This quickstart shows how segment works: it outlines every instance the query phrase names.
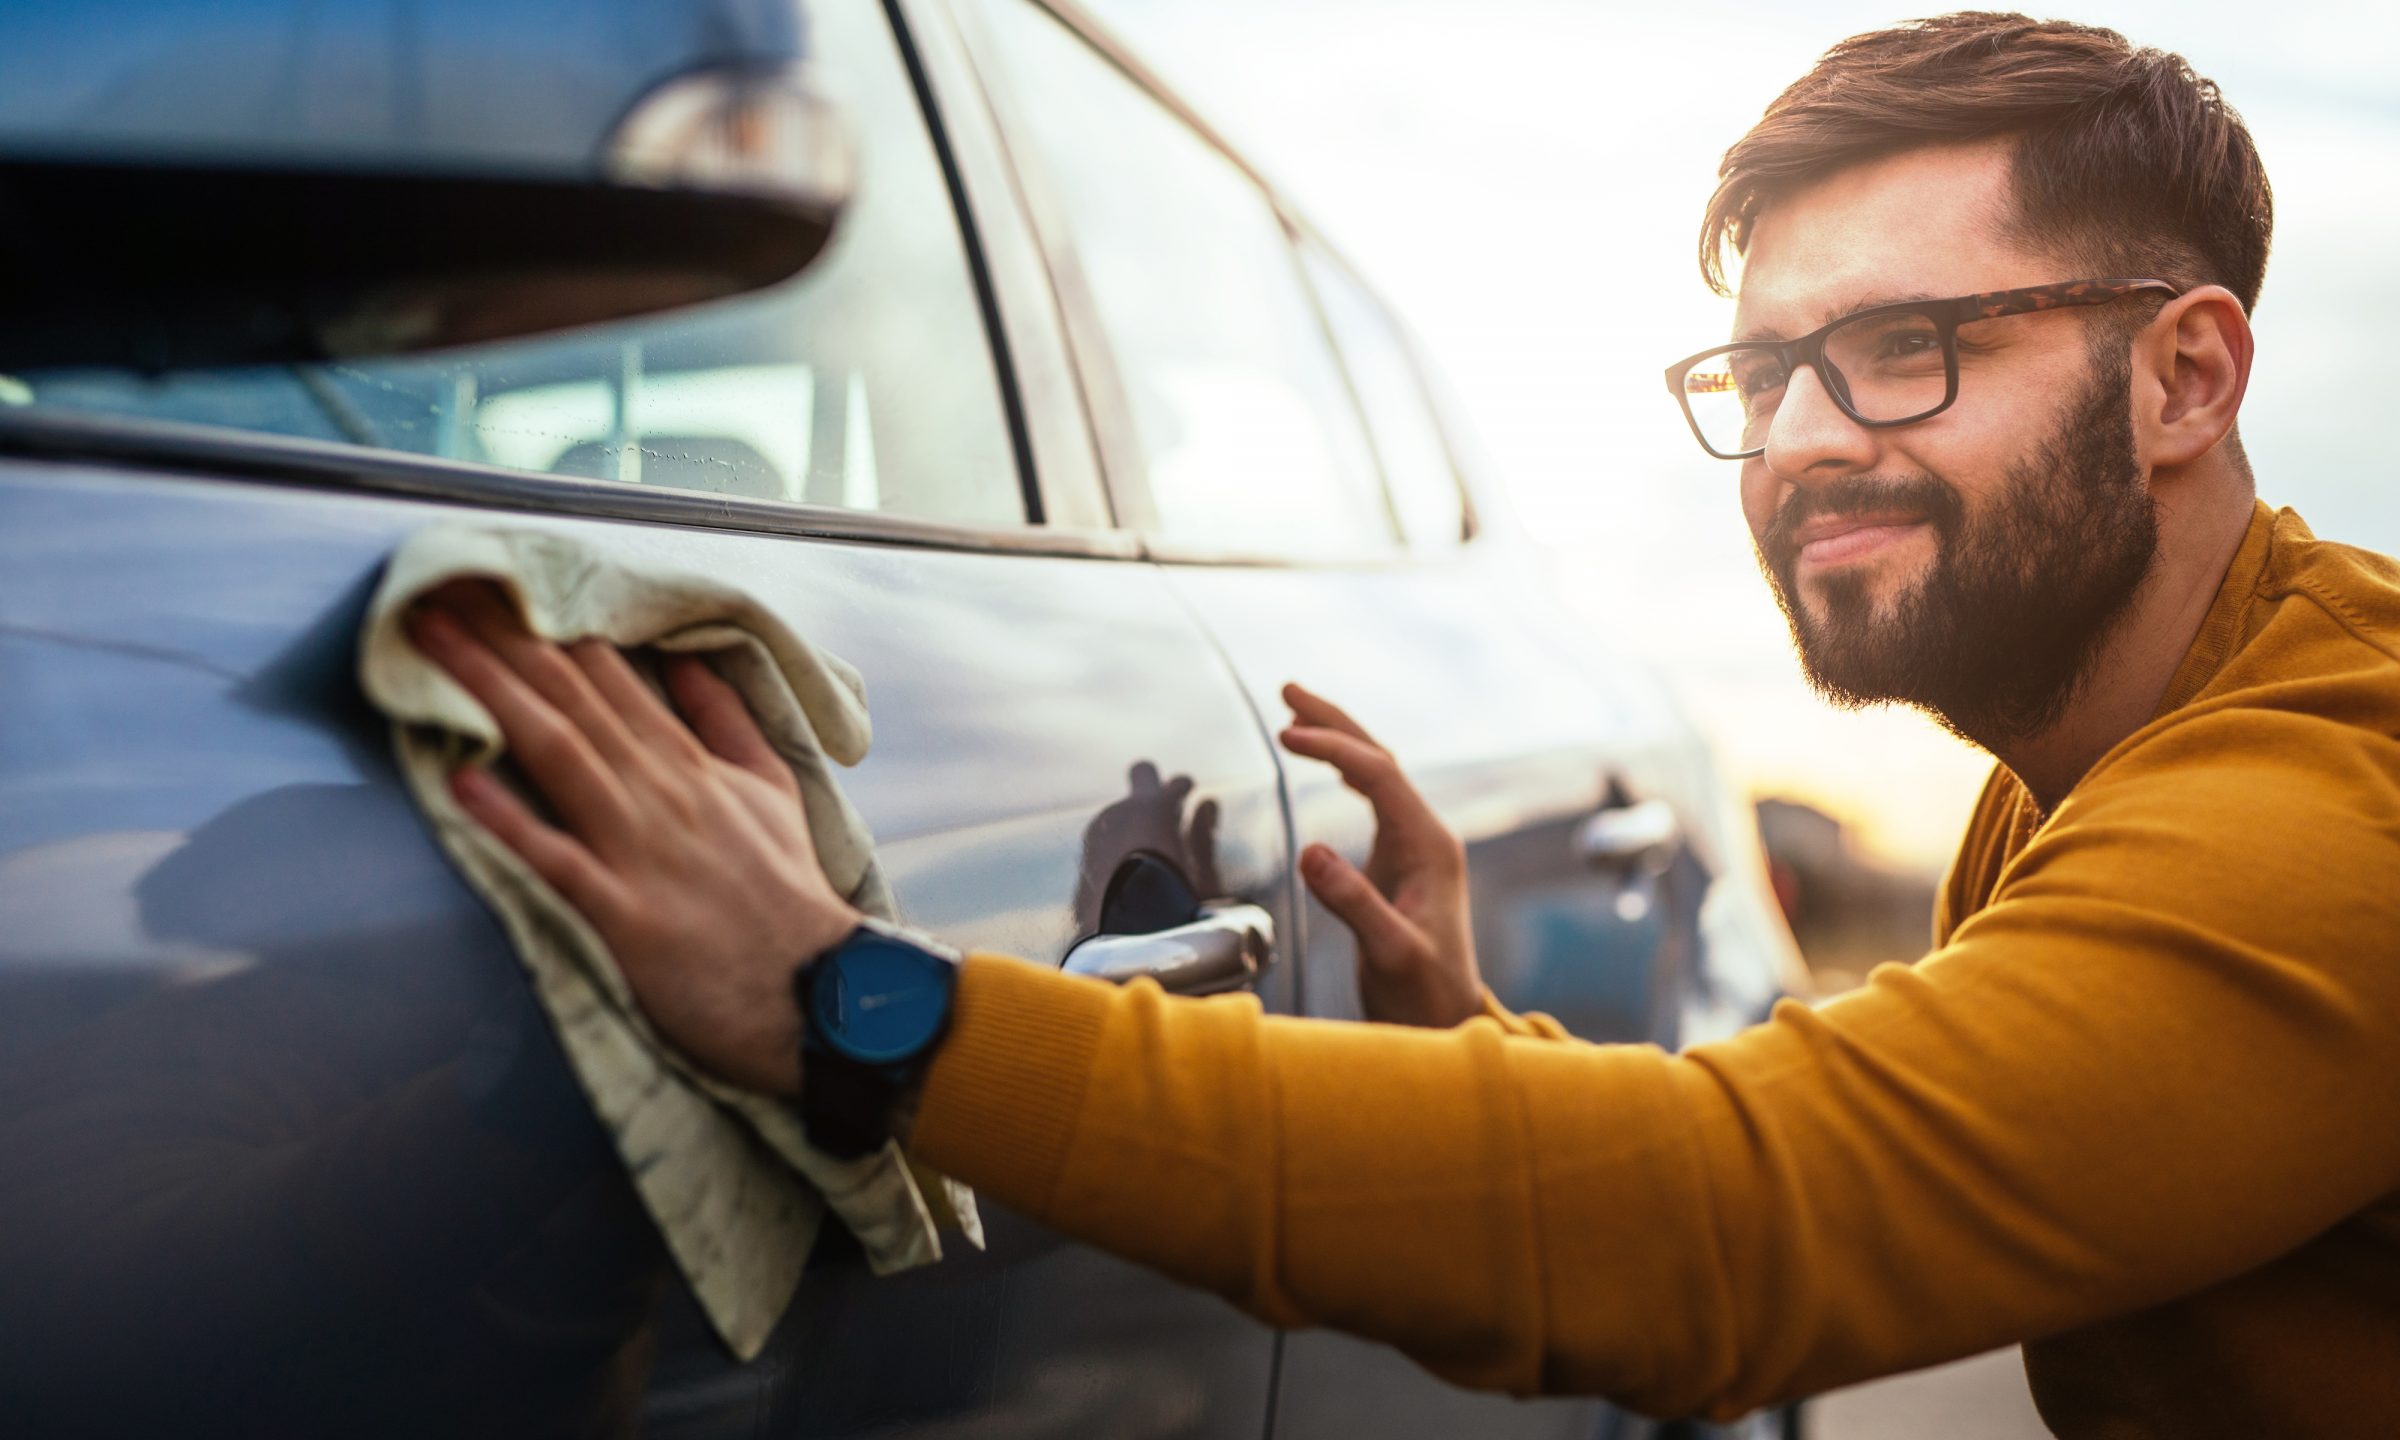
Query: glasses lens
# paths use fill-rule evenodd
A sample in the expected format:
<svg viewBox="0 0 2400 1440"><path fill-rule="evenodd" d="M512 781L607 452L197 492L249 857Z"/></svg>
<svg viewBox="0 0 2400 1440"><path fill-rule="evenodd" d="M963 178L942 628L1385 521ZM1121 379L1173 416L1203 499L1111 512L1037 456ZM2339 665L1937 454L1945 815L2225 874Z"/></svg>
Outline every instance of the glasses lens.
<svg viewBox="0 0 2400 1440"><path fill-rule="evenodd" d="M1739 349L1707 357L1691 366L1685 373L1682 390L1685 406L1708 447L1719 454L1733 455L1760 448L1787 379L1778 352L1765 349Z"/></svg>
<svg viewBox="0 0 2400 1440"><path fill-rule="evenodd" d="M1852 409L1862 419L1888 422L1915 419L1940 408L1950 389L1948 354L1939 327L1928 315L1907 312L1863 317L1830 333L1825 341L1824 360L1837 373Z"/></svg>

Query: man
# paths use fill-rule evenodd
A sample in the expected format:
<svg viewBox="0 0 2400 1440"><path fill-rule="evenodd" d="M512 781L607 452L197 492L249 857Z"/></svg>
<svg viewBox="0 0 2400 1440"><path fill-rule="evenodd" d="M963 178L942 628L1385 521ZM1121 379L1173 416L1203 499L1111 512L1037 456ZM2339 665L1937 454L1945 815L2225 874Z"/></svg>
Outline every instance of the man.
<svg viewBox="0 0 2400 1440"><path fill-rule="evenodd" d="M1221 1293L1278 1325L1326 1324L1391 1342L1461 1384L1608 1395L1645 1411L1724 1414L2021 1340L2045 1419L2063 1436L2400 1434L2400 566L2328 543L2257 503L2236 430L2270 228L2268 183L2240 121L2181 61L2086 27L1964 14L1855 38L1827 54L1728 154L1702 237L1704 265L1742 253L1736 340L1669 370L1697 436L1738 465L1745 513L1810 675L1835 700L1916 703L1998 757L1943 898L1937 951L1842 998L1682 1056L1580 1043L1491 1005L1474 972L1459 849L1385 754L1337 708L1294 687L1288 749L1332 764L1374 804L1380 829L1366 874L1311 846L1305 880L1356 933L1372 1014L1416 1029L1265 1018L1245 996L1192 1003L978 955L953 972L915 942L862 932L816 870L788 780L729 691L692 663L668 672L676 718L605 647L537 645L479 596L427 615L419 640L492 708L565 825L544 823L478 772L456 778L462 802L594 919L662 1033L733 1081L800 1098L815 1134L862 1147L901 1127L919 1158L1064 1231ZM931 1017L873 1036L869 1002Z"/></svg>

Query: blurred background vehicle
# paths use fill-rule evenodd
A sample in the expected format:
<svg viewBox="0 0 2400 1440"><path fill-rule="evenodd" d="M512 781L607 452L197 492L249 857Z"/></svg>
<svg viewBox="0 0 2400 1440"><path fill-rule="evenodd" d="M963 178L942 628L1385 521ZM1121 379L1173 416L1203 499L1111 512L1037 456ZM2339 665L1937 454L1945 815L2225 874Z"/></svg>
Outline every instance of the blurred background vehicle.
<svg viewBox="0 0 2400 1440"><path fill-rule="evenodd" d="M1282 948L1257 991L1277 1011L1357 1015L1348 936L1294 882L1298 836L1364 853L1371 817L1324 769L1285 765L1272 741L1281 681L1301 677L1373 725L1468 843L1481 952L1495 989L1597 1038L1693 1043L1749 1024L1800 980L1749 813L1651 668L1612 652L1649 614L1575 623L1407 330L1346 259L1207 125L1078 10L1029 0L612 1L80 2L0 17L0 337L0 1148L0 1397L26 1433L1681 1437L1789 1435L1792 1416L1662 1429L1594 1402L1523 1403L1451 1389L1385 1349L1318 1333L1288 1335L1002 1213L988 1251L882 1281L832 1235L764 1357L736 1365L710 1339L548 1038L497 926L428 843L351 676L351 640L380 562L400 535L442 518L552 527L741 585L867 676L877 747L846 780L912 924L1049 965L1095 935L1130 945L1232 899L1269 910Z"/></svg>
<svg viewBox="0 0 2400 1440"><path fill-rule="evenodd" d="M1816 989L1832 994L1853 987L1877 964L1912 962L1929 948L1938 877L1928 870L1894 863L1861 848L1843 821L1803 802L1770 797L1757 802L1757 815L1778 901L1806 958Z"/></svg>

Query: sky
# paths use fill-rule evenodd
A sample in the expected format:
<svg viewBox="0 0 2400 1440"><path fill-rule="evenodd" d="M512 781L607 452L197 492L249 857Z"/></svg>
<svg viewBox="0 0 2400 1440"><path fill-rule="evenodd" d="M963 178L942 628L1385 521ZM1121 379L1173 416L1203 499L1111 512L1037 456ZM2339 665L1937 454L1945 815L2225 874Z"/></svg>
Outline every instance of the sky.
<svg viewBox="0 0 2400 1440"><path fill-rule="evenodd" d="M1936 868L1949 855L1989 759L1906 710L1838 713L1806 691L1736 503L1736 469L1697 450L1659 377L1666 362L1725 338L1732 308L1700 283L1696 228L1722 152L1835 39L1921 12L1847 3L1634 6L1574 0L1087 0L1087 4L1269 174L1405 315L1460 393L1521 514L1542 537L1569 604L1672 677L1736 784L1821 805L1846 819L1866 850L1899 863ZM2222 89L2252 128L2277 198L2276 240L2256 321L2259 354L2241 428L2264 499L2298 509L2321 537L2400 552L2400 483L2382 442L2400 407L2375 392L2375 351L2400 336L2400 7L2349 4L2095 3L2066 13L2184 55Z"/></svg>

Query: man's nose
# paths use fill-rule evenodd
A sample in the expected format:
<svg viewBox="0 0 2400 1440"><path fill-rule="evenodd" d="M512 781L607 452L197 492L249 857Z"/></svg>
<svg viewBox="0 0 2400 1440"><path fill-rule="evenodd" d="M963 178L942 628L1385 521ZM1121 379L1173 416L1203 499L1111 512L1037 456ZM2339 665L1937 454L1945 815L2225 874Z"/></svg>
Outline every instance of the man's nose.
<svg viewBox="0 0 2400 1440"><path fill-rule="evenodd" d="M1876 433L1849 416L1833 399L1817 366L1800 366L1790 378L1769 427L1763 459L1768 470L1779 479L1794 483L1866 470L1876 462L1881 444Z"/></svg>

